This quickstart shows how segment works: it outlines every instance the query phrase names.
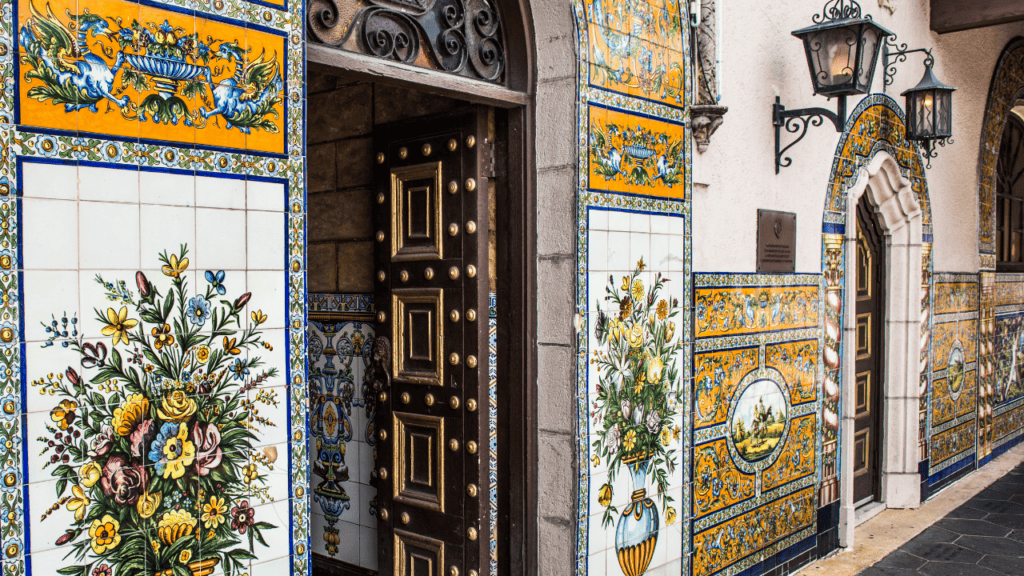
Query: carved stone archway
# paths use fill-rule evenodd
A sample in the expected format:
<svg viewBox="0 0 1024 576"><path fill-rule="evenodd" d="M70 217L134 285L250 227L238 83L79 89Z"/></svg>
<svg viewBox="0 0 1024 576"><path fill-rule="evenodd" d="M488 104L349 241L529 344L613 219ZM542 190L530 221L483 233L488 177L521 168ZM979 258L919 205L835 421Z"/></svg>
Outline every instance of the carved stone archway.
<svg viewBox="0 0 1024 576"><path fill-rule="evenodd" d="M886 265L885 356L882 415L885 434L883 442L881 501L889 508L912 508L920 505L920 476L918 470L918 426L920 357L919 353L921 312L920 301L921 282L922 211L908 180L901 174L899 164L887 152L879 151L866 166L859 169L857 179L847 194L845 242L846 270L856 270L856 206L865 194L877 214L886 239L885 258ZM845 342L842 361L843 387L841 438L853 439L856 398L852 388L855 382L856 338L855 299L856 295L855 273L846 274L846 297L843 327ZM853 492L853 472L854 456L851 442L847 439L841 452L840 519L840 541L843 546L851 547L856 523Z"/></svg>

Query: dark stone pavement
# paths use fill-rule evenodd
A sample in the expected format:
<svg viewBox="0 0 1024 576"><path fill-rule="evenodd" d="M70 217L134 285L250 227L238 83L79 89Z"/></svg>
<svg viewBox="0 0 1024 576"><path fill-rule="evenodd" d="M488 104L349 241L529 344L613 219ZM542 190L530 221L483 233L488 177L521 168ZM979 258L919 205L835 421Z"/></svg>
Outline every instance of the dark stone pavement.
<svg viewBox="0 0 1024 576"><path fill-rule="evenodd" d="M992 576L1003 575L1024 576L1024 464L1021 464L968 501L876 564L861 572L858 576Z"/></svg>

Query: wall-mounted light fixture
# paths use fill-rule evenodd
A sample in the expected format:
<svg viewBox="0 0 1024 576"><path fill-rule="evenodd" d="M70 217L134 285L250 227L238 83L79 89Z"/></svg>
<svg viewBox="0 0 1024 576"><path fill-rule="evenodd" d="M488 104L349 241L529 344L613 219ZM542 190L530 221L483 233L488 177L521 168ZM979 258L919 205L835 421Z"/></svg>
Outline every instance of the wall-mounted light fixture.
<svg viewBox="0 0 1024 576"><path fill-rule="evenodd" d="M956 88L948 86L937 79L933 72L934 60L931 50L922 48L909 49L906 43L897 45L893 40L895 36L883 45L883 58L885 78L884 86L892 84L896 70L897 63L906 61L907 54L921 52L926 54L924 61L925 73L918 85L901 93L906 99L905 108L908 140L919 142L928 168L930 168L930 160L937 156L936 144L943 146L953 142L951 130L952 120L951 104L952 100L952 93Z"/></svg>
<svg viewBox="0 0 1024 576"><path fill-rule="evenodd" d="M811 17L814 25L791 32L803 41L815 94L838 98L836 113L820 107L787 111L777 96L772 112L775 129L775 171L792 164L792 158L781 156L805 136L809 126L820 126L826 118L833 122L837 132L843 131L846 120L846 96L869 93L880 50L885 41L894 34L873 21L870 15L862 15L861 8L855 0L831 0L826 3L822 12ZM780 151L780 138L783 127L787 132L800 135Z"/></svg>

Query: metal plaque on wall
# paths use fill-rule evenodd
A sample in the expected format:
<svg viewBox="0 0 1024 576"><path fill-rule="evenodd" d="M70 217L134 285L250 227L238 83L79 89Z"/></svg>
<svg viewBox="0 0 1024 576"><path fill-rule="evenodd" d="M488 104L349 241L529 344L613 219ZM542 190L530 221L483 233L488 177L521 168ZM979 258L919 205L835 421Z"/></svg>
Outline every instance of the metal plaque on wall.
<svg viewBox="0 0 1024 576"><path fill-rule="evenodd" d="M758 209L757 272L783 272L790 273L795 272L796 213Z"/></svg>

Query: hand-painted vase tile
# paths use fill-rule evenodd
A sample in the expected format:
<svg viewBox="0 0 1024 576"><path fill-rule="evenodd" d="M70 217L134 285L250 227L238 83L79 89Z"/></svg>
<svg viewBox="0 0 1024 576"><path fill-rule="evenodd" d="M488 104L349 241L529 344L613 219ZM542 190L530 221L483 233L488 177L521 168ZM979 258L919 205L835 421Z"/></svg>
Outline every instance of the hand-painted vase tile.
<svg viewBox="0 0 1024 576"><path fill-rule="evenodd" d="M594 190L666 197L684 199L687 166L685 161L686 135L684 126L636 114L629 114L612 109L589 106L590 130L588 157L588 186Z"/></svg>
<svg viewBox="0 0 1024 576"><path fill-rule="evenodd" d="M122 138L164 141L285 154L285 120L284 81L286 50L284 35L250 25L234 25L168 9L155 8L121 0L85 0L69 4L67 0L19 0L17 41L20 48L19 123L35 127L82 133L104 134Z"/></svg>

